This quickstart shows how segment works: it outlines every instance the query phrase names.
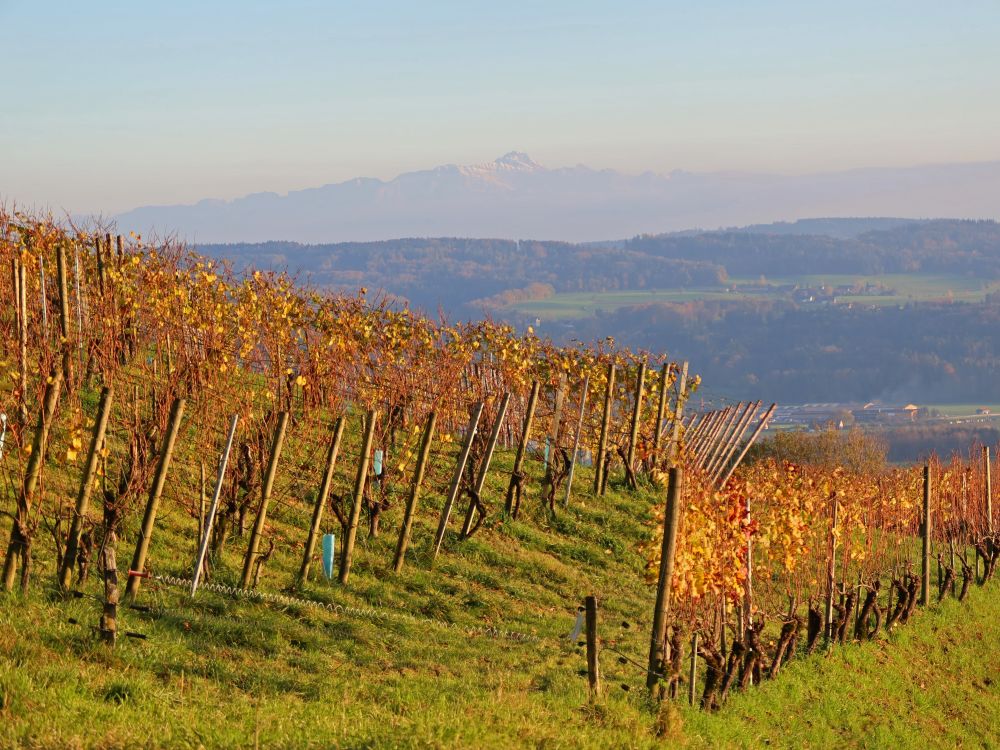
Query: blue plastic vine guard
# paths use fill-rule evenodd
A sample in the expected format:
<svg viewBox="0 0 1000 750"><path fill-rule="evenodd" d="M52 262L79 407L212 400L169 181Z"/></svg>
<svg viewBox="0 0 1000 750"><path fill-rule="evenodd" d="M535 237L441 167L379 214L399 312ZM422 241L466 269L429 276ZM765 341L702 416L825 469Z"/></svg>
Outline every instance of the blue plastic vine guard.
<svg viewBox="0 0 1000 750"><path fill-rule="evenodd" d="M332 579L334 575L335 541L335 535L331 533L322 536L322 560L324 573L327 579Z"/></svg>

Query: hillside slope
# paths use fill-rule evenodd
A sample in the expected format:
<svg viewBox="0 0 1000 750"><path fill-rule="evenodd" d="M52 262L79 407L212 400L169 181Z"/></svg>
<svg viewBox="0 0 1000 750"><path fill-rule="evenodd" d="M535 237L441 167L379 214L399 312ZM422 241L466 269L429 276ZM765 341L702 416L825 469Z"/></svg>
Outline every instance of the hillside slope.
<svg viewBox="0 0 1000 750"><path fill-rule="evenodd" d="M992 727L1000 724L999 655L993 647L1000 635L994 586L973 590L968 603L935 607L889 639L793 662L775 682L735 698L717 715L671 705L660 714L645 698L642 670L654 594L642 580L643 562L635 549L646 538L658 492L625 493L620 487L600 501L584 490L591 480L587 471L577 477L581 496L550 524L534 498L520 521L496 523L465 543L451 536L433 568L428 558L436 497L414 532L415 548L399 578L388 570L395 535L390 531L366 543L347 589L314 578L302 598L370 609L363 614L339 614L300 602L252 601L203 589L192 602L184 588L146 583L138 601L150 610L123 609L121 628L145 634L148 640L123 639L113 652L95 641L88 626L96 623L100 604L89 597L59 601L46 581L52 561L39 560L34 594L0 597L0 746L34 747L663 747L665 739L694 747L880 745L921 747L990 744ZM600 597L605 696L589 707L583 650L564 637L573 629L576 608L588 592ZM191 518L176 508L166 508L154 539L153 572L185 576L192 539ZM279 596L294 575L295 556L278 552L263 574L260 590ZM233 549L216 571L215 582L231 582L238 574L239 550ZM538 639L524 642L446 624L513 630ZM505 477L498 470L488 490L497 497ZM385 519L388 530L398 523L398 507ZM97 594L99 584L92 578L85 591ZM499 468L509 470L511 457L503 455Z"/></svg>

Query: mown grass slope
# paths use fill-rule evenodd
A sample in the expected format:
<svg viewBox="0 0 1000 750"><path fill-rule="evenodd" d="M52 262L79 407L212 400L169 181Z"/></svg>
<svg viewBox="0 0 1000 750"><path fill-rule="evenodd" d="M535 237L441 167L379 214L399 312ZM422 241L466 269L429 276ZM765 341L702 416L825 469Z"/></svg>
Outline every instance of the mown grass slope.
<svg viewBox="0 0 1000 750"><path fill-rule="evenodd" d="M776 681L735 698L715 716L675 705L663 711L645 698L643 669L619 657L642 663L646 654L653 593L643 580L644 564L637 547L646 539L660 493L651 487L632 494L617 486L602 500L589 495L590 471L578 474L580 494L551 521L532 496L516 523L497 517L474 538L461 543L453 532L433 567L428 556L441 497L427 496L414 533L414 546L401 576L391 574L391 560L401 511L398 502L385 518L383 535L361 543L348 587L316 578L295 596L310 600L377 608L384 616L363 619L301 604L275 604L201 591L193 601L183 589L145 583L137 602L149 611L122 608L121 628L147 635L146 641L123 638L113 651L96 642L92 632L101 606L93 597L62 599L53 592L51 562L40 543L34 588L28 596L0 596L0 745L14 747L659 747L668 744L692 746L989 746L1000 720L996 644L1000 631L994 589L975 589L966 603L936 606L885 640L791 663ZM166 502L157 527L151 558L152 571L187 576L194 547L191 516ZM589 703L583 650L567 636L584 595L599 597L605 693L595 706ZM301 547L281 545L261 577L261 591L284 592L294 579ZM237 581L245 540L235 539L215 570L214 582ZM468 633L447 623L507 629L538 636L538 642L516 642ZM295 537L302 522L290 503L274 506L273 533ZM510 466L510 455L501 454L485 496L497 507ZM118 548L122 568L134 541L134 528ZM87 594L100 593L96 576L84 587Z"/></svg>

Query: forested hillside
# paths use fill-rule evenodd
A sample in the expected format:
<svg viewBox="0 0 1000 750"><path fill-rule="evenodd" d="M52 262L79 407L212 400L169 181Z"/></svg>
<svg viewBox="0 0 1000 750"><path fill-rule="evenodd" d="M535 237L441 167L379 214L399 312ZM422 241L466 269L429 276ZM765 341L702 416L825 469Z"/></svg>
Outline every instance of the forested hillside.
<svg viewBox="0 0 1000 750"><path fill-rule="evenodd" d="M734 394L751 387L766 399L790 403L874 400L939 402L992 401L1000 382L1000 303L968 304L924 304L904 306L808 306L775 302L732 302L698 301L686 303L655 303L634 306L559 326L562 337L587 339L600 332L613 331L621 339L641 348L669 347L671 351L695 359L708 382L725 384L724 389Z"/></svg>
<svg viewBox="0 0 1000 750"><path fill-rule="evenodd" d="M714 232L642 236L619 242L580 244L550 242L441 238L319 245L274 242L255 245L209 245L199 248L212 256L233 258L237 267L287 268L317 286L347 290L363 286L384 292L399 303L454 318L491 316L525 327L540 321L544 332L560 340L604 338L609 335L627 345L667 351L696 363L717 393L737 393L750 386L784 402L889 399L933 401L996 401L1000 358L995 334L1000 316L1000 299L991 285L1000 279L1000 224L990 221L867 219L821 219ZM570 312L553 321L524 302L562 299L560 295L585 293L603 312ZM621 298L624 291L677 290L673 300L639 303ZM823 274L873 295L843 303ZM877 274L895 274L892 282L868 279ZM923 297L912 296L908 287L923 286ZM952 294L961 284L966 296Z"/></svg>
<svg viewBox="0 0 1000 750"><path fill-rule="evenodd" d="M724 286L730 276L785 276L797 274L834 274L935 273L968 274L983 278L1000 278L1000 224L989 221L936 221L907 223L844 237L853 229L885 225L875 220L829 221L780 225L714 232L640 236L620 243L575 243L457 238L409 238L381 242L310 245L279 241L255 244L199 245L199 250L213 257L230 259L239 267L285 268L306 275L314 284L349 289L362 285L408 300L414 306L435 311L440 304L453 313L478 312L478 303L488 297L537 284L550 284L555 292L606 291ZM807 231L818 230L815 234L793 234L796 225Z"/></svg>

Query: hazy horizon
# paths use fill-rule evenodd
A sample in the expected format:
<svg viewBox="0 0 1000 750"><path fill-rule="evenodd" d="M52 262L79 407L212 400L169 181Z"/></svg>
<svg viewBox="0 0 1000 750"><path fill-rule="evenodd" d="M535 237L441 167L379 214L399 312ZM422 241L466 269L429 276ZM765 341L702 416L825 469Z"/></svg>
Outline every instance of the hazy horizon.
<svg viewBox="0 0 1000 750"><path fill-rule="evenodd" d="M476 164L515 148L552 167L584 163L629 174L684 172L804 175L856 169L985 162L1000 159L1000 104L994 94L1000 70L1000 5L980 1L949 7L929 2L846 3L835 13L787 1L753 5L722 1L709 8L670 3L554 3L487 6L390 2L364 7L334 3L175 3L164 7L109 1L97 7L0 0L0 20L9 30L5 68L16 89L0 114L0 135L5 143L0 194L5 200L75 214L116 214L138 206L185 204L209 197L227 200L263 191L282 193L364 177L383 179L442 164Z"/></svg>

